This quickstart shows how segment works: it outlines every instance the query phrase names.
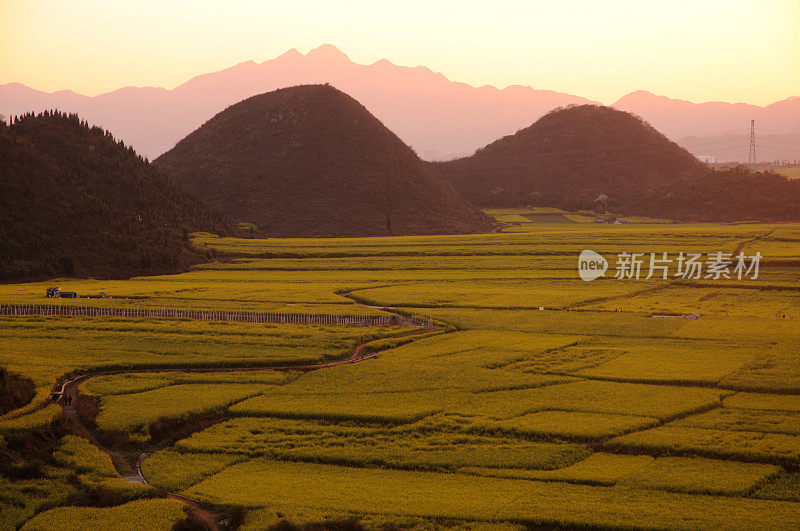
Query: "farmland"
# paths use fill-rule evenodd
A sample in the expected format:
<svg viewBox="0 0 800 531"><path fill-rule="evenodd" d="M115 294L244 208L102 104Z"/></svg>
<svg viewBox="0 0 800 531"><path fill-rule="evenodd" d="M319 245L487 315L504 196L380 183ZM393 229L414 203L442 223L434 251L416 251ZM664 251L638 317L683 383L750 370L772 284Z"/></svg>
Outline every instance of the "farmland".
<svg viewBox="0 0 800 531"><path fill-rule="evenodd" d="M0 365L35 382L37 394L31 403L0 416L0 431L11 446L25 433L40 434L77 421L86 431L60 435L36 477L23 480L0 479L0 513L11 527L47 528L62 520L80 527L89 519L121 526L140 516L149 526L167 528L185 516L179 501L159 499L164 491L192 498L213 515L240 508L244 528L268 528L284 520L300 525L356 519L362 526L513 526L541 525L662 528L799 527L800 515L800 225L680 225L633 219L628 225L596 225L564 212L493 211L512 227L498 234L334 239L236 239L198 233L194 245L221 257L183 274L113 281L60 279L49 282L0 286L0 304L44 304L43 291L50 284L88 295L105 292L114 298L59 300L61 304L139 308L215 309L319 315L399 315L392 324L376 326L251 323L142 317L0 316ZM740 252L764 256L758 279L613 278L618 253ZM606 277L587 283L578 278L577 257L584 248L597 251L610 260ZM47 401L52 388L70 379L80 405L62 408ZM115 502L94 508L85 494L101 490ZM126 482L138 461L149 488Z"/></svg>
<svg viewBox="0 0 800 531"><path fill-rule="evenodd" d="M789 178L790 179L795 179L800 178L800 167L796 166L789 167L782 167L777 169L776 172Z"/></svg>

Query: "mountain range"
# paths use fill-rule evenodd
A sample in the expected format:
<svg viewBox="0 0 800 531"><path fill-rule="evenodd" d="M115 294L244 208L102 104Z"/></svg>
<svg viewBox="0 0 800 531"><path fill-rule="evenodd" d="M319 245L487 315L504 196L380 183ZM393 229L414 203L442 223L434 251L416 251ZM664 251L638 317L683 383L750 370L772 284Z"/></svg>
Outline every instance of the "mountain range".
<svg viewBox="0 0 800 531"><path fill-rule="evenodd" d="M425 67L397 66L384 58L370 65L356 64L333 45L323 45L305 54L293 49L276 58L259 63L248 61L223 70L197 76L176 88L128 87L91 97L64 90L51 93L41 92L18 83L0 84L0 114L13 115L52 109L79 113L82 118L106 128L147 157L154 158L170 149L182 138L226 107L254 95L293 85L329 83L352 96L426 160L445 160L467 155L494 140L528 126L553 108L577 104L598 103L579 96L515 85L500 89L490 86L476 87L453 81ZM623 97L611 106L639 115L672 140L687 148L696 155L709 155L721 160L747 160L750 120L755 119L759 136L764 135L759 151L762 159L800 159L800 98L794 97L764 107L717 102L697 104L638 91Z"/></svg>

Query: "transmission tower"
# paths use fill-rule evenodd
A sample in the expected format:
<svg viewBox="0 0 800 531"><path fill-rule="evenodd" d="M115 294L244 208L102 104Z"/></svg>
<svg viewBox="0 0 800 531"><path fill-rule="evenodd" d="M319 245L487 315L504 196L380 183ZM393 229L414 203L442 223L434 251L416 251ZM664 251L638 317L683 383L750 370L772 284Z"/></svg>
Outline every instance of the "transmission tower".
<svg viewBox="0 0 800 531"><path fill-rule="evenodd" d="M752 165L756 163L756 157L755 138L755 134L754 119L751 119L751 124L750 141L748 163Z"/></svg>

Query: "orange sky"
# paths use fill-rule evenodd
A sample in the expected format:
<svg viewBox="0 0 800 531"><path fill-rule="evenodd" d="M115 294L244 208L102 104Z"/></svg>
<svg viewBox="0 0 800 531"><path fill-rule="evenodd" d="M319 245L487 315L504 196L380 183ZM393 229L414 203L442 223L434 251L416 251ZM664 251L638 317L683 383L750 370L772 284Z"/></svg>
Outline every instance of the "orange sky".
<svg viewBox="0 0 800 531"><path fill-rule="evenodd" d="M0 0L0 83L16 81L47 92L68 88L90 96L128 85L175 86L198 74L221 69L246 60L264 61L295 47L303 53L323 43L335 44L357 62L369 64L384 57L400 65L425 65L453 79L476 85L490 84L500 87L517 84L566 92L609 103L636 89L694 101L743 101L762 105L800 94L800 0L541 1L495 0L485 2L418 0L399 2L354 1L284 2L227 0L223 2L127 0Z"/></svg>

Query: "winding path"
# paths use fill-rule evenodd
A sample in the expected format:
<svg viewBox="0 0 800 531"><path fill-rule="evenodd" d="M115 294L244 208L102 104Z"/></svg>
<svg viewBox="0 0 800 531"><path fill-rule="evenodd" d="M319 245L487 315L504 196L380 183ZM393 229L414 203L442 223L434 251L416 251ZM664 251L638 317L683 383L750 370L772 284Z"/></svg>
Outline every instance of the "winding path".
<svg viewBox="0 0 800 531"><path fill-rule="evenodd" d="M53 391L54 397L58 399L65 396L75 396L79 385L84 380L103 375L143 372L221 372L244 371L311 371L331 367L362 362L377 356L378 351L370 351L368 346L381 339L365 342L355 346L348 357L328 362L304 365L258 366L247 365L239 367L202 368L184 367L133 369L98 371L80 375L66 381ZM58 400L62 407L65 417L74 429L75 433L88 439L103 452L110 456L120 475L129 481L139 483L148 483L141 473L140 464L148 457L147 453L140 455L134 467L127 461L121 453L103 446L93 431L82 422L74 405L66 405L64 400ZM186 506L188 511L194 518L203 522L211 529L220 529L219 516L201 506L198 501L175 493L169 493L166 497L182 501ZM400 326L420 325L394 308L371 306L359 301L348 292L338 294L362 306L391 313L398 317L397 322ZM405 337L442 329L440 326L427 326L388 337ZM769 236L772 232L738 243L734 255L742 250L746 244ZM644 291L656 291L670 287L672 283L667 284ZM572 306L576 309L587 302L583 301ZM608 299L623 298L626 296L615 296ZM716 385L702 385L702 387L716 387ZM686 384L692 387L700 387L694 384ZM657 385L655 382L640 382Z"/></svg>
<svg viewBox="0 0 800 531"><path fill-rule="evenodd" d="M106 447L89 427L85 425L72 402L64 397L77 397L79 385L85 380L104 375L155 372L225 372L276 371L301 371L305 372L337 366L358 363L376 357L380 351L368 350L369 345L389 337L395 338L412 336L442 330L442 326L426 323L423 327L413 319L403 315L392 308L368 306L369 308L391 313L396 317L399 326L418 326L413 330L361 343L355 346L348 357L328 362L303 365L259 366L245 365L237 367L204 368L182 367L149 368L116 370L99 370L82 374L65 381L51 392L51 397L61 406L64 418L74 433L89 440L92 444L110 457L120 476L132 483L149 484L141 472L141 464L150 454L144 453L139 455L134 468L120 452ZM184 503L189 514L194 518L205 523L212 531L220 530L219 516L201 506L197 500L175 493L169 492L167 497ZM348 298L349 293L339 293ZM357 304L365 306L357 301L353 301Z"/></svg>

